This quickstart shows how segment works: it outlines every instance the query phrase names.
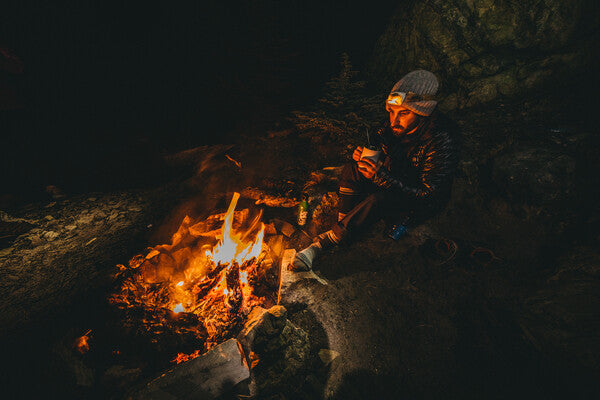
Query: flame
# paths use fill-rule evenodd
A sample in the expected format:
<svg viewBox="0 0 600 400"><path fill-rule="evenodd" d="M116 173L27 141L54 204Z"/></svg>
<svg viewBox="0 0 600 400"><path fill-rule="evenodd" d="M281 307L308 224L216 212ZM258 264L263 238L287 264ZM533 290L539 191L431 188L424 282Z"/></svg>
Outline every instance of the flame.
<svg viewBox="0 0 600 400"><path fill-rule="evenodd" d="M244 221L247 211L234 212L241 194L235 192L226 213L222 216L216 215L195 224L187 216L173 237L171 244L157 246L144 255L138 255L129 262L129 268L121 266L120 273L130 273L130 277L124 280L120 292L111 297L111 302L125 310L141 308L149 312L159 309L167 309L176 314L186 314L171 321L157 317L164 326L179 320L183 325L177 326L175 330L190 332L203 341L208 350L236 319L235 314L246 314L253 305L261 304L266 298L254 296L252 282L256 280L258 266L262 261L265 226L260 220L260 214L251 221ZM217 243L211 248L198 238L216 239ZM189 359L191 355L179 354L174 361L179 362ZM151 323L157 319L147 318L140 324ZM152 325L147 331L161 332ZM198 326L189 323L197 316ZM223 222L220 229L213 224Z"/></svg>
<svg viewBox="0 0 600 400"><path fill-rule="evenodd" d="M217 236L218 243L213 250L206 250L205 256L217 264L221 264L230 263L234 260L239 266L246 261L258 256L261 253L264 234L264 224L261 223L261 228L254 242L246 243L242 241L242 234L233 232L232 226L234 211L241 194L235 192L225 217L221 234Z"/></svg>
<svg viewBox="0 0 600 400"><path fill-rule="evenodd" d="M171 361L177 364L196 358L200 355L200 350L197 350L190 354L180 353L179 352L176 358Z"/></svg>
<svg viewBox="0 0 600 400"><path fill-rule="evenodd" d="M183 307L182 303L180 303L176 305L173 310L176 313L183 312L185 311Z"/></svg>

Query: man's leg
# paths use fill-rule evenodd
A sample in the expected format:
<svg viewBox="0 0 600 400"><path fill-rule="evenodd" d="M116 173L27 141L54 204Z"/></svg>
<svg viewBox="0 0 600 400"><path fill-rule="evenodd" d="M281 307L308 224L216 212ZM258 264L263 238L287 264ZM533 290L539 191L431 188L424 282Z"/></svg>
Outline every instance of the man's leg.
<svg viewBox="0 0 600 400"><path fill-rule="evenodd" d="M345 165L340 176L339 197L339 204L338 221L342 220L366 195L374 190L375 186L362 175L359 171L356 162L352 162Z"/></svg>
<svg viewBox="0 0 600 400"><path fill-rule="evenodd" d="M317 237L315 243L298 253L292 263L291 269L300 271L311 269L314 261L322 250L333 247L341 242L349 239L364 231L375 222L382 218L389 211L390 203L388 196L383 192L377 192L368 196L348 212L346 216L329 230L323 233Z"/></svg>
<svg viewBox="0 0 600 400"><path fill-rule="evenodd" d="M345 217L332 227L328 236L337 244L343 241L350 240L367 229L373 224L391 212L390 207L389 194L380 191L369 195L354 207Z"/></svg>

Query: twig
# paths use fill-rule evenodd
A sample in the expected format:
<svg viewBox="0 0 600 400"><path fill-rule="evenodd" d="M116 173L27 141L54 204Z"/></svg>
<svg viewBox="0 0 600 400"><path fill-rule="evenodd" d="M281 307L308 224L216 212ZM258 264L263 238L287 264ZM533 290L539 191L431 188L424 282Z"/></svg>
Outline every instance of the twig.
<svg viewBox="0 0 600 400"><path fill-rule="evenodd" d="M239 168L241 169L242 167L241 162L237 161L231 157L229 155L225 154L226 158L232 162Z"/></svg>
<svg viewBox="0 0 600 400"><path fill-rule="evenodd" d="M3 239L4 239L12 237L17 237L20 235L8 235L4 236L0 236L0 240Z"/></svg>

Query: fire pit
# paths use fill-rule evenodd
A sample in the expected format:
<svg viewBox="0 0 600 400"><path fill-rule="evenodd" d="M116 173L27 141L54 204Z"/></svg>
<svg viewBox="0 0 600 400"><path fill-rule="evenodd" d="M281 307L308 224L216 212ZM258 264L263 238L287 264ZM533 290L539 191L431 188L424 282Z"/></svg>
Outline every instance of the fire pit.
<svg viewBox="0 0 600 400"><path fill-rule="evenodd" d="M185 218L169 244L156 246L146 253L133 257L127 266L121 264L116 275L118 290L109 296L109 301L118 311L125 334L141 338L153 349L165 352L172 352L172 362L179 363L195 357L216 345L236 335L241 329L252 308L258 306L268 308L276 304L277 274L273 254L264 240L265 226L261 221L262 212L252 217L248 209L235 211L240 194L235 193L226 213L214 215L202 221L193 223L189 217Z"/></svg>

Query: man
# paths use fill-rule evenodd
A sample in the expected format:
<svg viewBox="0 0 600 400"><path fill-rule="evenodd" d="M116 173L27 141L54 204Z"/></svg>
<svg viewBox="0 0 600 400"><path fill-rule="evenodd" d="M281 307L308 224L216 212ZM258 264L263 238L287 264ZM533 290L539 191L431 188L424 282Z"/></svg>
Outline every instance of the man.
<svg viewBox="0 0 600 400"><path fill-rule="evenodd" d="M394 85L386 101L386 109L389 113L389 123L379 130L377 137L378 146L383 152L378 160L361 157L364 148L358 146L351 157L353 161L345 166L340 179L340 205L337 225L317 237L312 245L297 254L290 268L298 271L311 269L314 261L321 251L353 238L382 217L389 222L416 223L429 217L442 208L448 200L458 154L456 131L451 122L435 110L437 103L435 99L439 84L434 74L424 70L417 70L409 73Z"/></svg>

